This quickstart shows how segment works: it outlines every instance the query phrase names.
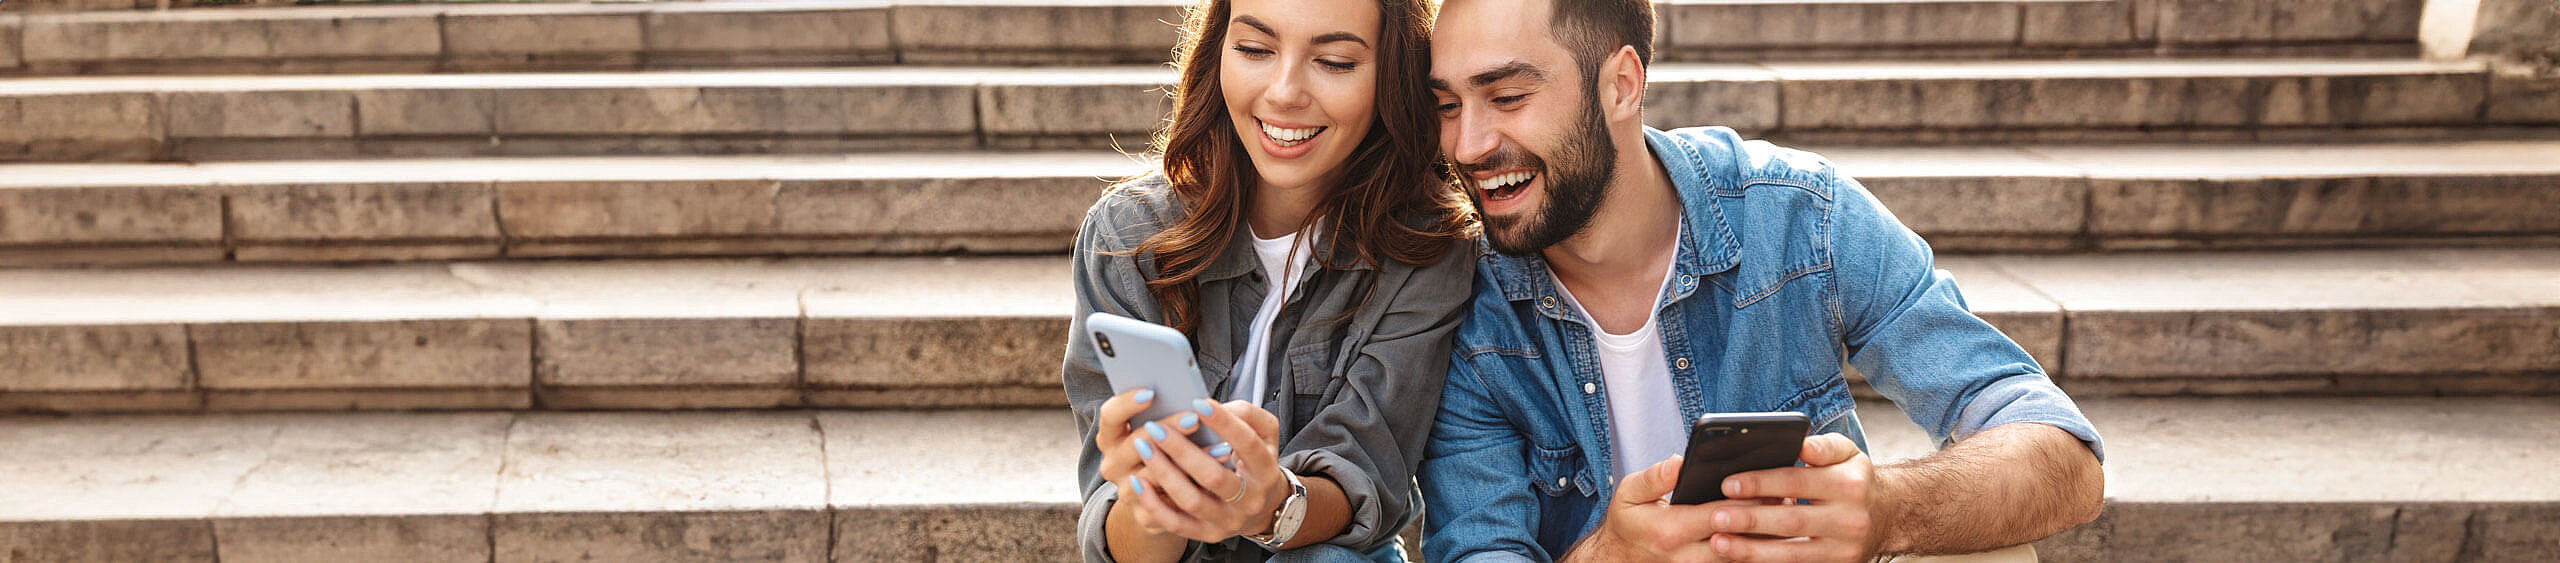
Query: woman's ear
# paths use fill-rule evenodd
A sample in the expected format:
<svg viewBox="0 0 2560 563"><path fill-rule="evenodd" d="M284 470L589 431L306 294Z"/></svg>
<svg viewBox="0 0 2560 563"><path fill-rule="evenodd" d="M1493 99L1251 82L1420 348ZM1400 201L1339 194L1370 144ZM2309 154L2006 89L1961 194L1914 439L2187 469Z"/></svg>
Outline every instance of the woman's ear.
<svg viewBox="0 0 2560 563"><path fill-rule="evenodd" d="M1599 69L1599 88L1600 102L1604 104L1604 115L1608 122L1617 123L1640 119L1646 85L1646 69L1641 57L1633 46L1623 46L1602 62Z"/></svg>

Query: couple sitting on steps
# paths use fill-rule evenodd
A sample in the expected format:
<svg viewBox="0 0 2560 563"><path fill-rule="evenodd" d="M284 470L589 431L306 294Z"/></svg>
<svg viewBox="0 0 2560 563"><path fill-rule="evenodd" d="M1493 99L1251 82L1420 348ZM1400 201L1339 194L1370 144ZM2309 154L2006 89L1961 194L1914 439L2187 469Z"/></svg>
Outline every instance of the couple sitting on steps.
<svg viewBox="0 0 2560 563"><path fill-rule="evenodd" d="M1428 561L1863 561L1878 555L1971 553L2022 545L2096 517L2103 494L2100 435L2022 349L1969 311L1952 279L1933 267L1931 250L1859 185L1820 158L1708 127L1662 131L1642 125L1654 17L1646 0L1445 0L1348 0L1207 0L1192 8L1174 60L1181 70L1168 127L1153 142L1162 169L1111 188L1085 217L1073 266L1078 304L1062 377L1085 438L1078 538L1086 560L1402 560L1397 533L1417 516L1427 519L1421 552ZM1721 484L1730 501L1668 504L1693 419L1705 413L1800 412L1812 423L1797 466L1739 473ZM1114 394L1084 319L1098 311L1174 327L1190 338L1205 388L1227 403L1197 402L1173 417L1133 421L1155 398L1152 389ZM1890 466L1870 461L1844 373L1850 364L1940 442L1938 453ZM1203 449L1184 438L1206 428L1226 440Z"/></svg>

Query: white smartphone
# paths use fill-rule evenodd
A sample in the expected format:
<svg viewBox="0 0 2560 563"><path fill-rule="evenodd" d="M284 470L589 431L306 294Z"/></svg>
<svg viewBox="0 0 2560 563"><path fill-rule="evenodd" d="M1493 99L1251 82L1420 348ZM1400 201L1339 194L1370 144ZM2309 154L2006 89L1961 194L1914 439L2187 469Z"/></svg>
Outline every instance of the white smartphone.
<svg viewBox="0 0 2560 563"><path fill-rule="evenodd" d="M1176 329L1108 313L1094 312L1087 317L1085 325L1115 395L1149 387L1155 388L1155 398L1141 413L1131 419L1132 427L1192 411L1195 400L1210 399L1186 338ZM1223 439L1207 428L1203 426L1189 435L1191 442L1205 448L1223 443Z"/></svg>

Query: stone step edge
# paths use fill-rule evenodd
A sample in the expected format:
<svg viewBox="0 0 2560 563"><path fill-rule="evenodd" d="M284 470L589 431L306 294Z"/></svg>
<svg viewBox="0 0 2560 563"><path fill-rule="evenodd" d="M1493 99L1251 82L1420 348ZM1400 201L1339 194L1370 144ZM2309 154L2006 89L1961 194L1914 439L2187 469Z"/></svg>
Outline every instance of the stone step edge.
<svg viewBox="0 0 2560 563"><path fill-rule="evenodd" d="M999 253L1066 253L1083 214L1109 182L1148 170L1141 158L1103 151L1027 153L912 153L824 158L704 157L657 160L642 158L539 158L100 165L0 165L0 206L42 211L0 230L0 266L242 262L345 262L577 257ZM2148 154L2143 164L2110 163L2106 147L2000 146L1935 149L1843 148L1832 157L1942 252L2044 252L2082 250L2549 243L2560 239L2560 222L2539 211L2560 203L2560 141L2482 142L2439 144L2175 146L2123 147ZM2449 160L2444 165L2360 167L2345 162L2164 165L2162 156L2191 153L2202 159L2261 153L2272 159L2319 151L2366 155L2378 162ZM590 174L564 174L553 169L596 170Z"/></svg>
<svg viewBox="0 0 2560 563"><path fill-rule="evenodd" d="M253 268L226 283L221 269L163 268L155 285L118 281L141 270L0 272L0 283L22 288L0 324L0 357L23 358L0 385L0 409L45 411L720 408L1054 405L1063 398L1058 384L1069 291L1065 258L977 258L957 260L638 261L600 264L460 264L449 275L421 266ZM2536 294L2534 263L2560 264L2560 249L2199 254L2163 264L2161 256L1947 258L1938 265L1955 273L1976 313L2005 332L2067 387L2105 395L2467 395L2560 393L2560 305L2560 292ZM2259 268L2302 270L2291 277L2190 287L2111 280L2100 290L2210 292L2231 285L2307 284L2297 291L2387 293L2420 283L2463 300L2340 303L2242 306L2161 300L2110 307L2081 304L2073 275L2122 270L2253 273ZM213 293L159 303L121 292L186 292L178 281ZM2457 332L2497 353L2448 348L2439 335ZM2385 271L2384 279L2315 280Z"/></svg>
<svg viewBox="0 0 2560 563"><path fill-rule="evenodd" d="M963 61L1032 64L1160 63L1175 39L1184 2L1135 1L1040 7L1016 3L792 2L761 4L346 6L290 9L0 14L0 73L201 72L244 71L353 72L804 64L859 64ZM1666 60L1771 56L1813 58L1908 54L1967 57L2085 52L2108 54L2297 52L2415 54L2418 3L2401 0L2367 0L2368 20L2270 23L2275 14L2194 13L2158 9L2151 0L2004 2L1768 3L1671 2L1658 4L1657 43ZM244 34L212 57L197 48L154 50L147 46L170 37L218 36ZM579 24L577 33L534 33L548 22ZM1100 31L1062 36L1053 27L1062 20ZM1811 33L1795 32L1785 21L1824 21ZM1893 22L1872 27L1836 25L1843 22Z"/></svg>
<svg viewBox="0 0 2560 563"><path fill-rule="evenodd" d="M219 549L224 560L258 560L311 549L460 551L466 560L490 560L488 551L685 550L684 537L713 536L740 543L875 557L927 553L1071 554L1075 513L1070 475L1077 431L1063 409L1032 410L661 414L425 413L1 420L0 441L44 460L0 498L54 500L47 504L13 503L0 518L0 549L41 558L123 549L122 559L168 560ZM2037 543L2047 561L2101 560L2127 553L2253 554L2249 559L2305 560L2331 553L2388 553L2399 559L2442 560L2450 552L2497 560L2545 559L2556 550L2544 532L2560 518L2560 502L2545 484L2486 496L2503 500L2375 499L2412 496L2361 475L2396 463L2421 466L2401 480L2463 470L2420 454L2440 444L2406 440L2434 427L2474 424L2506 414L2549 412L2518 399L2280 400L2264 404L2204 399L2085 402L2102 432L2112 428L2109 507L2097 520ZM2319 440L2287 444L2276 459L2201 461L2169 456L2183 447L2251 458L2250 442L2282 440L2199 429L2213 422L2153 414L2232 411L2260 411L2237 418L2276 429L2316 427L2342 417L2387 430L2372 443ZM1926 454L1936 447L1888 404L1860 404L1871 452L1884 464ZM2177 484L2181 471L2255 464L2282 474L2228 476L2248 483L2289 483L2239 499L2217 498ZM701 490L704 495L669 502L626 490L610 496L620 506L577 508L580 497L617 489L598 484L650 475L638 489ZM2452 454L2457 457L2516 456L2500 466L2530 466L2551 455L2545 446ZM424 491L470 493L495 488L487 510L456 509L479 501L413 494ZM2447 499L2510 486L2432 483L2426 487ZM371 486L378 499L296 498ZM2335 463L2322 455L2374 455L2367 463ZM656 467L673 457L698 458L701 466ZM119 442L145 439L167 445L136 449ZM630 434L663 435L653 442L632 444ZM908 489L931 478L947 489Z"/></svg>
<svg viewBox="0 0 2560 563"><path fill-rule="evenodd" d="M905 150L1139 147L1162 122L1167 69L1147 67L1079 69L932 68L777 71L85 79L0 81L0 98L20 104L19 124L0 124L0 161L164 160L201 161L339 157L601 154L869 152ZM2493 76L2482 63L2399 61L2180 61L2097 63L2082 61L1903 64L1662 65L1649 92L1649 123L1670 127L1715 123L1751 133L1819 143L1898 143L1978 140L2013 142L2223 138L2240 140L2316 134L2323 141L2560 124L2559 81ZM1984 93L2021 87L2031 95ZM1912 107L1913 98L1944 101Z"/></svg>

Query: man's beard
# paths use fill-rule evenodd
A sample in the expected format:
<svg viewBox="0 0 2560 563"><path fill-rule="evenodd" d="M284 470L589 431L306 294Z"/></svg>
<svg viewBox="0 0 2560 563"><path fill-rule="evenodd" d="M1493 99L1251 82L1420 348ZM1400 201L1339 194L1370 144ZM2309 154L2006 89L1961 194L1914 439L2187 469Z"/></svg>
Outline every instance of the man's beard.
<svg viewBox="0 0 2560 563"><path fill-rule="evenodd" d="M1496 252L1517 256L1534 254L1584 231L1604 198L1614 176L1615 147L1611 142L1596 96L1586 96L1583 115L1578 128L1556 152L1558 166L1549 166L1545 159L1508 146L1478 165L1461 165L1461 177L1472 178L1472 172L1526 167L1536 170L1544 183L1545 203L1523 216L1502 217L1484 213L1482 189L1476 190L1479 215L1484 216L1486 239Z"/></svg>

